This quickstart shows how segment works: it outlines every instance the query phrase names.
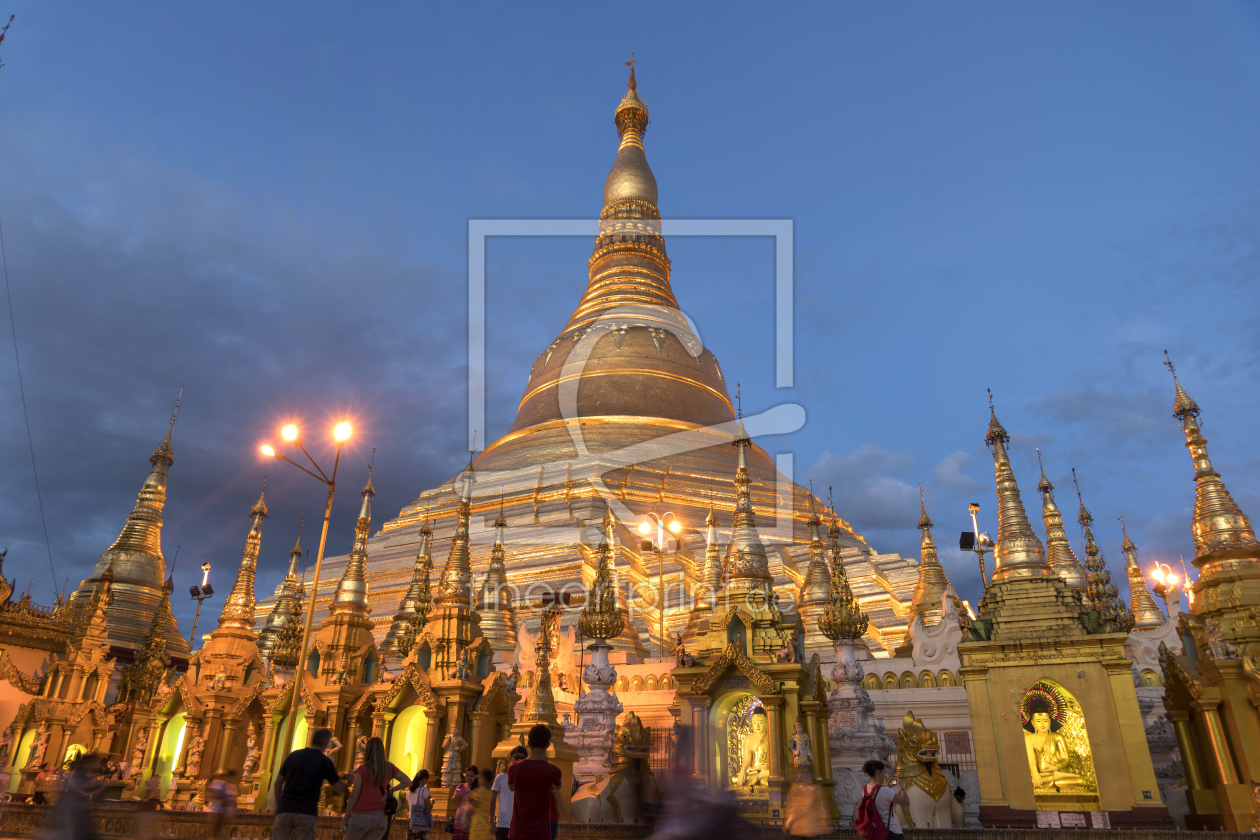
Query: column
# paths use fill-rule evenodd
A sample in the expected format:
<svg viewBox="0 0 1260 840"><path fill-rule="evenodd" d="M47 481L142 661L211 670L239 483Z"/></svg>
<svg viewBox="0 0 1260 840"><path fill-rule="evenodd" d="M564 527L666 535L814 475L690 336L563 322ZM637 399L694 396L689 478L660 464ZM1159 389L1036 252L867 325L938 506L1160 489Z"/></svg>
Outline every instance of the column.
<svg viewBox="0 0 1260 840"><path fill-rule="evenodd" d="M803 728L810 740L812 761L810 769L816 781L820 781L827 777L823 765L823 758L821 741L819 735L819 729L817 713L817 701L802 701L801 706L804 713Z"/></svg>
<svg viewBox="0 0 1260 840"><path fill-rule="evenodd" d="M707 716L708 697L690 697L692 714L693 766L692 777L693 787L708 787L709 781L707 764L708 748L707 742L708 738Z"/></svg>
<svg viewBox="0 0 1260 840"><path fill-rule="evenodd" d="M218 757L214 774L219 775L226 771L231 748L240 721L234 719L224 720L220 732L220 737L218 747Z"/></svg>
<svg viewBox="0 0 1260 840"><path fill-rule="evenodd" d="M767 712L770 743L770 784L778 784L783 782L783 757L784 743L782 717L782 708L785 698L776 695L759 698Z"/></svg>
<svg viewBox="0 0 1260 840"><path fill-rule="evenodd" d="M486 715L472 712L469 716L471 725L470 731L468 759L464 766L474 764L480 766L484 760L482 755L483 725Z"/></svg>
<svg viewBox="0 0 1260 840"><path fill-rule="evenodd" d="M1225 736L1219 714L1220 700L1207 701L1201 700L1194 703L1204 716L1213 759L1222 784L1238 784L1238 777L1228 743Z"/></svg>
<svg viewBox="0 0 1260 840"><path fill-rule="evenodd" d="M427 727L423 768L430 771L430 787L439 787L441 782L438 752L441 740L441 729L440 725L442 716L440 709L425 709Z"/></svg>
<svg viewBox="0 0 1260 840"><path fill-rule="evenodd" d="M1202 768L1199 754L1194 741L1193 734L1189 721L1189 712L1184 710L1167 710L1166 715L1171 721L1174 728L1179 750L1181 754L1188 788L1195 790L1201 790L1207 788Z"/></svg>

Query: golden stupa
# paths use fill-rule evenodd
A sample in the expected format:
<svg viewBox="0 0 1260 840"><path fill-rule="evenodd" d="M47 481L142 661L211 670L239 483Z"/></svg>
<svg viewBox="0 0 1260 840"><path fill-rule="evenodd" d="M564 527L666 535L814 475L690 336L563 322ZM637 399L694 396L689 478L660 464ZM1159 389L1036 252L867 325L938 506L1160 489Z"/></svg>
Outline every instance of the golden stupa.
<svg viewBox="0 0 1260 840"><path fill-rule="evenodd" d="M489 568L500 505L507 521L506 580L518 588L518 606L530 604L529 585L589 582L595 575L603 514L610 506L615 517L619 579L632 590L630 607L635 619L612 644L617 649L657 653L660 633L656 597L663 571L667 607L666 640L683 631L690 614L690 593L703 576L706 519L716 499L719 532L728 537L733 522L722 509L731 499L737 417L723 369L687 323L671 285L671 266L662 234L656 180L647 161L643 140L649 120L632 68L627 91L613 114L620 142L604 186L599 231L589 263L589 283L567 325L535 360L513 425L474 460L477 479L472 507L472 566L479 582ZM453 537L459 500L454 478L405 506L368 544L368 573L378 640L384 637L412 577L425 522L432 526L432 552L441 553ZM786 604L798 601L809 567L811 493L779 472L771 455L755 444L748 452L754 510L766 542L775 590ZM873 620L868 645L890 647L904 638L918 565L894 554L879 555L841 518L841 543L853 587ZM663 560L641 546L636 527L649 512L674 512L684 529L667 537ZM317 602L324 603L347 558L327 557ZM263 616L274 597L259 606Z"/></svg>

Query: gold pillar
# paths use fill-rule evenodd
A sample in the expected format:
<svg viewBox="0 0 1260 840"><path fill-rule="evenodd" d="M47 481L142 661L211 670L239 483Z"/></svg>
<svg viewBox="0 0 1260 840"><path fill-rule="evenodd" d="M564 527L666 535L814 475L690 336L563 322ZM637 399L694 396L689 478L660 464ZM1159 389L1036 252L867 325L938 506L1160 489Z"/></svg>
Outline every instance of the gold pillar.
<svg viewBox="0 0 1260 840"><path fill-rule="evenodd" d="M1203 715L1210 742L1210 748L1221 784L1238 784L1238 777L1228 743L1222 725L1219 712L1220 700L1198 700L1194 705Z"/></svg>
<svg viewBox="0 0 1260 840"><path fill-rule="evenodd" d="M691 697L691 701L693 737L693 766L692 779L694 787L707 787L709 783L709 777L707 764L708 750L708 730L707 723L708 697Z"/></svg>
<svg viewBox="0 0 1260 840"><path fill-rule="evenodd" d="M218 758L214 772L216 776L220 775L226 772L231 747L239 721L235 719L224 720L220 732L220 737L218 747Z"/></svg>
<svg viewBox="0 0 1260 840"><path fill-rule="evenodd" d="M424 754L424 762L422 767L430 771L432 787L439 787L441 782L438 764L438 750L442 739L440 726L442 714L440 709L425 709L427 727Z"/></svg>
<svg viewBox="0 0 1260 840"><path fill-rule="evenodd" d="M783 756L784 744L782 715L782 707L784 703L784 697L775 695L758 698L767 710L770 741L770 784L780 784L784 781L783 770Z"/></svg>
<svg viewBox="0 0 1260 840"><path fill-rule="evenodd" d="M1174 728L1179 750L1181 754L1188 788L1194 790L1201 790L1207 788L1198 752L1193 738L1193 734L1189 721L1189 712L1182 710L1167 711L1166 715L1171 721Z"/></svg>

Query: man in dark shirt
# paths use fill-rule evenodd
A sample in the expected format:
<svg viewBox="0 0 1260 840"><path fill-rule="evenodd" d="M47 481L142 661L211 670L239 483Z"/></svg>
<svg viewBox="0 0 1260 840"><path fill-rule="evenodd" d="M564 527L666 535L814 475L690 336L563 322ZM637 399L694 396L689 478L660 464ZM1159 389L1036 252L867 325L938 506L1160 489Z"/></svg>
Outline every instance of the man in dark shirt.
<svg viewBox="0 0 1260 840"><path fill-rule="evenodd" d="M508 770L508 785L514 796L509 840L552 840L552 808L554 799L558 796L562 778L561 770L547 761L547 751L551 741L551 733L547 725L537 724L528 731L527 740L530 751L529 758L511 765Z"/></svg>
<svg viewBox="0 0 1260 840"><path fill-rule="evenodd" d="M308 748L293 751L282 764L275 782L276 815L271 836L272 840L315 840L318 809L321 787L326 782L338 793L346 792L347 786L338 774L335 766L324 752L332 737L332 730L322 728L314 731Z"/></svg>

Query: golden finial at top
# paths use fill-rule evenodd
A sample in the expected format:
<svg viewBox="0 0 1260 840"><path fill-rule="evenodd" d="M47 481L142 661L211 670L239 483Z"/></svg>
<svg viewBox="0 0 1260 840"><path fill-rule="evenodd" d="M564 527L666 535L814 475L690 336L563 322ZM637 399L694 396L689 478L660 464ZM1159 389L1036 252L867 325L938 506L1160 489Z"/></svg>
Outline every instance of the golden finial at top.
<svg viewBox="0 0 1260 840"><path fill-rule="evenodd" d="M251 518L258 515L262 518L268 518L268 511L264 501L265 489L268 477L265 474L262 489L257 501L250 512Z"/></svg>
<svg viewBox="0 0 1260 840"><path fill-rule="evenodd" d="M181 385L173 410L167 434L164 439L155 450L152 455L150 461L153 466L157 466L159 460L164 460L168 469L173 463L173 455L171 447L171 441L174 427L176 423L184 386Z"/></svg>
<svg viewBox="0 0 1260 840"><path fill-rule="evenodd" d="M1166 349L1164 353L1166 358L1164 364L1173 375L1175 384L1175 400L1173 416L1183 421L1188 416L1198 417L1202 411L1193 399L1189 397L1180 383L1173 364Z"/></svg>
<svg viewBox="0 0 1260 840"><path fill-rule="evenodd" d="M1000 422L996 417L993 402L993 397L991 389L986 389L988 395L991 414L991 421L989 425L985 439L987 445L992 446L999 439L1004 443L1009 443L1010 438L1008 433Z"/></svg>
<svg viewBox="0 0 1260 840"><path fill-rule="evenodd" d="M1078 521L1084 528L1093 523L1093 517L1084 505L1083 499L1074 467L1072 469L1073 481L1076 489L1080 506L1078 516Z"/></svg>
<svg viewBox="0 0 1260 840"><path fill-rule="evenodd" d="M633 50L631 60L625 63L625 65L630 67L629 88L631 90L637 90L637 85L635 75L635 69L636 61Z"/></svg>
<svg viewBox="0 0 1260 840"><path fill-rule="evenodd" d="M924 497L924 492L921 482L919 485L921 500L921 514L917 526L918 529L923 530L932 528L933 524L926 511Z"/></svg>

